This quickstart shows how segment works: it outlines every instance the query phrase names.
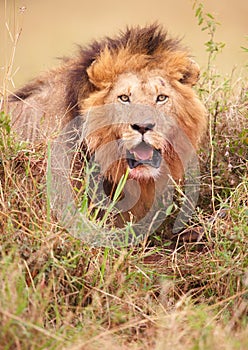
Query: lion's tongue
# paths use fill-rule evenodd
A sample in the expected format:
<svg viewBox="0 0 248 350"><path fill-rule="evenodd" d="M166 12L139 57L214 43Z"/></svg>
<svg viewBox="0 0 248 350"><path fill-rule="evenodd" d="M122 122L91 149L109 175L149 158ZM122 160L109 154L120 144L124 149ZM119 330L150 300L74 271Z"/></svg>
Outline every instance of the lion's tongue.
<svg viewBox="0 0 248 350"><path fill-rule="evenodd" d="M153 155L153 148L146 144L140 144L132 150L134 154L136 159L144 160L148 160L152 159Z"/></svg>

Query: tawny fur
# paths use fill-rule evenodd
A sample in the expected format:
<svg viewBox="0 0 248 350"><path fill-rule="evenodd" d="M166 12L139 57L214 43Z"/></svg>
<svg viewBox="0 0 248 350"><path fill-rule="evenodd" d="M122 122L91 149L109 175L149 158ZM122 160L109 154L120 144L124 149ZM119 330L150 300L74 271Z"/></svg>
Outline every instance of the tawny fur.
<svg viewBox="0 0 248 350"><path fill-rule="evenodd" d="M168 173L178 182L183 176L185 165L192 155L192 149L196 150L206 127L206 110L191 87L197 83L199 75L199 68L178 40L170 39L158 24L142 28L138 27L128 29L115 38L107 38L99 42L95 42L87 48L81 49L77 57L65 60L61 67L50 71L23 87L9 98L9 111L12 117L12 125L22 138L34 142L56 137L63 128L79 114L83 120L84 136L83 142L90 154L94 154L102 167L103 174L114 187L128 167L124 152L131 150L143 140L161 152L164 162L159 169L155 169L146 164L130 170L129 178L137 181L140 185L141 193L137 201L129 210L138 220L143 217L152 205L155 188L161 188L168 179ZM130 96L130 105L138 107L128 114L125 114L118 98L122 94ZM154 125L153 129L142 135L131 126L135 124L148 124ZM106 109L100 106L117 105L116 114L106 113ZM156 97L161 94L168 96L168 101L161 104L156 103ZM139 113L140 106L148 107Z"/></svg>

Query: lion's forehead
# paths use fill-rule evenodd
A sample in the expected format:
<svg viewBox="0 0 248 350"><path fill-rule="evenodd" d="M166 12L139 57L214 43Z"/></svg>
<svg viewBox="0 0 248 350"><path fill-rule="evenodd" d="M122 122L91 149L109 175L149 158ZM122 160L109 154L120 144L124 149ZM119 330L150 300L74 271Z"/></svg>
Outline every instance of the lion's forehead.
<svg viewBox="0 0 248 350"><path fill-rule="evenodd" d="M164 76L163 78L162 72L158 71L151 71L149 72L143 72L139 74L131 73L124 73L120 75L114 84L112 90L112 94L114 95L123 93L131 95L143 95L147 96L151 95L155 95L159 93L168 93L172 89L170 84L168 80Z"/></svg>

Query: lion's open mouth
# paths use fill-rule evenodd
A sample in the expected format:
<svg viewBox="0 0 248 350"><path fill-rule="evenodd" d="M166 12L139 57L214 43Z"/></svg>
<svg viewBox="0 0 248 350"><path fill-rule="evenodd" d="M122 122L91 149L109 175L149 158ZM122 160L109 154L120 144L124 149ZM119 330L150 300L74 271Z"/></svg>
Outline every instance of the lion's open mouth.
<svg viewBox="0 0 248 350"><path fill-rule="evenodd" d="M161 163L162 158L161 155L161 151L154 148L150 145L144 142L141 142L140 144L128 151L127 152L127 161L130 168L131 169L135 168L140 165L148 165L155 168L159 168Z"/></svg>

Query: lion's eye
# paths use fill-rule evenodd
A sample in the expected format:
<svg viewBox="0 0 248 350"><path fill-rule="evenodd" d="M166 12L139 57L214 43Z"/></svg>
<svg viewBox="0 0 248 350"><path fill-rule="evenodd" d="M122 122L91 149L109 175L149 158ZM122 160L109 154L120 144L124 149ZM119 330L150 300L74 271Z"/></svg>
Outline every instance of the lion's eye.
<svg viewBox="0 0 248 350"><path fill-rule="evenodd" d="M165 101L166 103L169 97L167 95L161 94L157 96L156 103L161 104L165 103Z"/></svg>
<svg viewBox="0 0 248 350"><path fill-rule="evenodd" d="M130 99L128 95L123 94L123 95L118 96L118 100L123 103L130 103Z"/></svg>

